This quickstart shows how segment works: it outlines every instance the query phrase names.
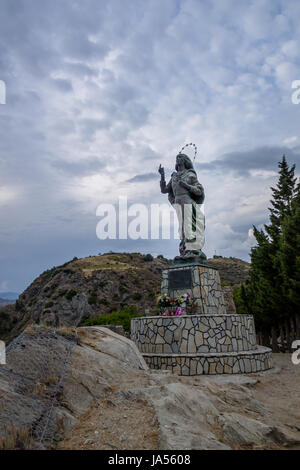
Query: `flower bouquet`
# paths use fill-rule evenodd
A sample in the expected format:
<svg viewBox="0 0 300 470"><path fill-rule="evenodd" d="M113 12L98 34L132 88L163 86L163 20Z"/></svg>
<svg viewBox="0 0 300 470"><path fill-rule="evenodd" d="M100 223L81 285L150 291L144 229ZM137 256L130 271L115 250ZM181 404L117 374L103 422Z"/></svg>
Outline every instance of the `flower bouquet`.
<svg viewBox="0 0 300 470"><path fill-rule="evenodd" d="M161 315L166 316L179 316L183 314L184 309L187 305L189 301L190 295L191 294L187 293L177 298L172 298L166 295L166 294L158 296L157 301L157 302Z"/></svg>

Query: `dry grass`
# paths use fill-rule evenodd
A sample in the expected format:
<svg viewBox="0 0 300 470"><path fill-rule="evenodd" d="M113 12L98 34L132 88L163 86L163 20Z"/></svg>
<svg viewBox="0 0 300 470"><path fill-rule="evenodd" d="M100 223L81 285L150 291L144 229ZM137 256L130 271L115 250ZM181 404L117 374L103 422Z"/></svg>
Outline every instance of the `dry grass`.
<svg viewBox="0 0 300 470"><path fill-rule="evenodd" d="M48 388L46 384L42 382L39 381L35 383L32 392L33 395L43 398L47 396L47 390Z"/></svg>
<svg viewBox="0 0 300 470"><path fill-rule="evenodd" d="M115 270L119 271L130 270L136 270L140 269L136 266L134 266L129 262L124 262L124 258L117 255L106 255L98 256L87 258L80 259L72 262L72 269L80 270L88 277L92 275L93 271L100 270Z"/></svg>
<svg viewBox="0 0 300 470"><path fill-rule="evenodd" d="M57 383L58 382L58 378L54 375L47 375L44 379L44 383L49 386L50 386Z"/></svg>
<svg viewBox="0 0 300 470"><path fill-rule="evenodd" d="M63 326L55 329L56 333L60 335L68 338L71 337L76 336L77 338L77 329L75 326L71 326L67 327L68 326Z"/></svg>
<svg viewBox="0 0 300 470"><path fill-rule="evenodd" d="M40 333L41 330L45 330L49 331L53 329L54 328L50 326L45 324L46 323L38 323L40 324L35 323L31 323L30 325L25 328L24 332L28 335L33 336Z"/></svg>
<svg viewBox="0 0 300 470"><path fill-rule="evenodd" d="M41 325L33 324L33 323L31 324L25 328L25 332L27 335L34 336L39 333L39 329L41 328Z"/></svg>
<svg viewBox="0 0 300 470"><path fill-rule="evenodd" d="M33 443L33 439L31 431L27 428L19 428L12 425L8 425L10 426L5 426L4 430L5 434L4 436L0 436L0 450L28 450L32 449Z"/></svg>

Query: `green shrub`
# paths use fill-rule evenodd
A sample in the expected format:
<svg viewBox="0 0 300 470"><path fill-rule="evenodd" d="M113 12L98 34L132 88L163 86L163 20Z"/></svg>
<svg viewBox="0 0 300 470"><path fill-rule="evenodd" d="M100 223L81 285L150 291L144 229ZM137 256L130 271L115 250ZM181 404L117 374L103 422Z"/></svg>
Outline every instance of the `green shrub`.
<svg viewBox="0 0 300 470"><path fill-rule="evenodd" d="M24 311L25 307L25 304L22 302L24 301L16 300L15 305L15 309L18 311Z"/></svg>
<svg viewBox="0 0 300 470"><path fill-rule="evenodd" d="M66 299L70 301L72 300L72 298L78 293L74 290L70 290L70 291L66 293L68 294L65 294Z"/></svg>
<svg viewBox="0 0 300 470"><path fill-rule="evenodd" d="M46 302L45 306L46 310L48 308L50 308L54 305L53 301L51 301L47 303Z"/></svg>
<svg viewBox="0 0 300 470"><path fill-rule="evenodd" d="M57 294L55 298L56 299L60 297L65 296L67 292L67 290L60 290Z"/></svg>
<svg viewBox="0 0 300 470"><path fill-rule="evenodd" d="M125 286L122 284L121 283L119 287L119 291L122 295L124 293L128 293L129 291L126 286Z"/></svg>
<svg viewBox="0 0 300 470"><path fill-rule="evenodd" d="M143 296L142 294L137 292L138 293L134 293L131 297L133 300L137 301L141 300Z"/></svg>
<svg viewBox="0 0 300 470"><path fill-rule="evenodd" d="M63 273L65 274L69 274L73 273L72 269L66 268L67 269L63 269Z"/></svg>
<svg viewBox="0 0 300 470"><path fill-rule="evenodd" d="M137 313L137 309L134 305L129 307L125 307L118 312L113 312L107 315L99 316L94 317L80 323L80 326L109 325L122 325L125 331L130 332L130 322L132 318L138 317L143 315Z"/></svg>
<svg viewBox="0 0 300 470"><path fill-rule="evenodd" d="M143 257L144 261L148 262L153 261L153 256L151 254L147 254Z"/></svg>
<svg viewBox="0 0 300 470"><path fill-rule="evenodd" d="M245 298L244 287L243 285L233 286L233 298L237 313L238 314L248 314L247 307L246 309L247 305L245 303Z"/></svg>
<svg viewBox="0 0 300 470"><path fill-rule="evenodd" d="M89 305L96 305L97 303L97 294L94 292L89 296L88 301Z"/></svg>

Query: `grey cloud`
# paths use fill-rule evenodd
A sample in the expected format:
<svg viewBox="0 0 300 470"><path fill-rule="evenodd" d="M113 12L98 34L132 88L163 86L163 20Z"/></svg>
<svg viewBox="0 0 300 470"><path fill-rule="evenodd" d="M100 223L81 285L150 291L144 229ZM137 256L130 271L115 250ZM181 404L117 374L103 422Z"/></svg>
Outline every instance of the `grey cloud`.
<svg viewBox="0 0 300 470"><path fill-rule="evenodd" d="M95 156L91 156L83 160L76 162L68 162L63 160L59 160L52 162L52 166L64 172L70 174L74 176L85 176L97 173L104 169L106 166L106 162L100 159L100 157Z"/></svg>
<svg viewBox="0 0 300 470"><path fill-rule="evenodd" d="M245 177L249 176L249 170L262 170L277 171L278 167L278 162L281 161L283 155L285 155L289 164L289 165L296 164L296 167L300 168L300 154L286 147L266 146L247 151L235 152L224 154L220 159L207 163L196 163L194 167L200 171L208 172L225 171L232 172Z"/></svg>
<svg viewBox="0 0 300 470"><path fill-rule="evenodd" d="M75 63L65 63L63 67L73 75L80 77L84 77L86 76L91 77L99 75L97 69L91 67L83 63L79 62Z"/></svg>
<svg viewBox="0 0 300 470"><path fill-rule="evenodd" d="M75 127L74 121L69 119L59 119L52 127L53 131L58 134L70 134L75 133L76 128Z"/></svg>
<svg viewBox="0 0 300 470"><path fill-rule="evenodd" d="M79 122L79 126L83 136L86 138L92 138L94 135L98 130L107 129L110 127L110 121L108 120L102 119L84 118L86 119L81 119Z"/></svg>
<svg viewBox="0 0 300 470"><path fill-rule="evenodd" d="M132 183L137 182L146 182L154 180L158 180L158 174L154 173L148 173L144 174L136 175L135 176L127 180L126 182Z"/></svg>
<svg viewBox="0 0 300 470"><path fill-rule="evenodd" d="M70 92L74 89L73 88L71 80L67 79L59 78L55 78L57 79L52 79L52 83L54 84L57 89L63 92Z"/></svg>
<svg viewBox="0 0 300 470"><path fill-rule="evenodd" d="M87 32L81 32L73 31L63 40L63 47L66 54L72 57L81 59L102 58L106 55L109 50L110 49L102 44L91 42L87 36Z"/></svg>

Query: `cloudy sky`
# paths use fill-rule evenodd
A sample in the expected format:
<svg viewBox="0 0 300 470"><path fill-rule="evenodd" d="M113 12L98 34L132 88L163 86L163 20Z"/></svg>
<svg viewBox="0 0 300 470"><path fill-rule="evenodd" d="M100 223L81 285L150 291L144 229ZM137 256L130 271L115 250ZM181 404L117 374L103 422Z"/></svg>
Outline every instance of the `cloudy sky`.
<svg viewBox="0 0 300 470"><path fill-rule="evenodd" d="M163 163L168 178L173 168L175 156L185 143L193 142L199 147L196 166L199 180L205 188L206 240L204 251L207 255L235 256L248 260L253 239L250 231L253 224L260 227L267 221L270 186L276 183L277 163L285 153L290 164L295 163L300 169L300 106L292 103L292 82L300 79L299 55L300 47L300 4L298 0L127 0L0 0L0 79L6 84L6 103L0 106L0 291L21 291L43 270L73 258L109 251L138 251L174 257L177 253L178 241L150 240L100 240L96 237L97 207L102 203L116 203L120 195L128 197L129 202L164 203L167 197L159 192L158 164Z"/></svg>

